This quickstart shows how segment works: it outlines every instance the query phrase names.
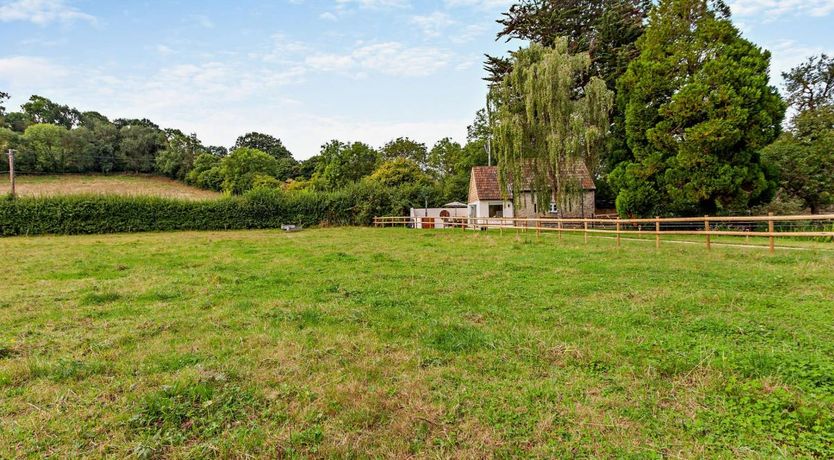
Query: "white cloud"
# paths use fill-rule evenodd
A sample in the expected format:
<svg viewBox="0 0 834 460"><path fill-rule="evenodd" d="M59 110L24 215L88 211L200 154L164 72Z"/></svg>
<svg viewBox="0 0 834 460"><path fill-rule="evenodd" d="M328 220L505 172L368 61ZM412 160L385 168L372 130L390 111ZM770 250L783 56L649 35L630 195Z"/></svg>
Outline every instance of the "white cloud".
<svg viewBox="0 0 834 460"><path fill-rule="evenodd" d="M764 16L766 20L768 19L772 20L782 16L791 15L822 17L834 12L834 0L735 0L730 3L732 13L736 16Z"/></svg>
<svg viewBox="0 0 834 460"><path fill-rule="evenodd" d="M51 63L43 58L26 56L14 56L16 57L0 58L0 82L4 86L13 88L20 86L29 86L35 84L43 85L56 81L67 75L68 71L62 67Z"/></svg>
<svg viewBox="0 0 834 460"><path fill-rule="evenodd" d="M156 47L156 51L161 55L163 56L167 56L175 53L175 51L171 48L167 46L162 44L158 44Z"/></svg>
<svg viewBox="0 0 834 460"><path fill-rule="evenodd" d="M196 23L200 26L207 29L211 29L215 26L213 21L209 17L205 15L196 15L192 17Z"/></svg>
<svg viewBox="0 0 834 460"><path fill-rule="evenodd" d="M314 70L325 72L337 72L351 75L356 78L365 77L370 72L399 77L424 77L435 73L448 65L452 57L451 53L441 49L429 47L408 47L398 42L388 42L375 44L361 44L348 53L343 54L329 53L317 53L305 58L305 64Z"/></svg>
<svg viewBox="0 0 834 460"><path fill-rule="evenodd" d="M448 14L438 11L432 13L427 15L419 15L411 17L410 22L418 27L426 37L432 38L436 38L442 35L443 31L456 24L456 21L452 20Z"/></svg>
<svg viewBox="0 0 834 460"><path fill-rule="evenodd" d="M771 62L771 82L776 85L781 87L783 80L781 74L790 70L803 62L813 55L831 51L822 48L799 43L793 40L781 40L776 42L764 45L765 49L770 50L772 55Z"/></svg>
<svg viewBox="0 0 834 460"><path fill-rule="evenodd" d="M361 8L370 9L409 8L411 3L407 0L336 0L337 5L355 5Z"/></svg>
<svg viewBox="0 0 834 460"><path fill-rule="evenodd" d="M76 21L83 21L95 23L95 17L91 15L84 13L66 4L65 0L18 0L0 5L0 22L23 21L27 21L39 25L46 25L55 22L68 23Z"/></svg>
<svg viewBox="0 0 834 460"><path fill-rule="evenodd" d="M332 12L327 11L320 14L319 17L320 19L328 21L337 21L338 19L337 15Z"/></svg>
<svg viewBox="0 0 834 460"><path fill-rule="evenodd" d="M444 2L446 6L450 8L461 7L472 7L485 10L489 10L501 8L502 9L507 9L515 2L512 0L445 0Z"/></svg>

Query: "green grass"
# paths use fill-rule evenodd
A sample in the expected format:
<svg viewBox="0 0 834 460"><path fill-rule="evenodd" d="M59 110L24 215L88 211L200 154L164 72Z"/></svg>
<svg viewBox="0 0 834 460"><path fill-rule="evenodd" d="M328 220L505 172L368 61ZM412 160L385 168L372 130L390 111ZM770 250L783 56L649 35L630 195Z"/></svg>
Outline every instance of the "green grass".
<svg viewBox="0 0 834 460"><path fill-rule="evenodd" d="M768 251L753 249L666 244L657 252L651 243L626 240L618 251L612 240L550 235L449 231L337 228L286 234L275 231L179 233L0 239L4 265L0 279L0 458L17 457L340 457L650 457L834 457L834 280L831 250Z"/></svg>

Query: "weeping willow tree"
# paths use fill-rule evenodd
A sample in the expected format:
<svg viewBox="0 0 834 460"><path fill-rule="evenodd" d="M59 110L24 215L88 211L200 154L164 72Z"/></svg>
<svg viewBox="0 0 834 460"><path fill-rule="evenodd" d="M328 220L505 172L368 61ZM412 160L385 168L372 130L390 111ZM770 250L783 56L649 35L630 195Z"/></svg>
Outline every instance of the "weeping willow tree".
<svg viewBox="0 0 834 460"><path fill-rule="evenodd" d="M590 70L591 60L587 53L569 54L567 38L556 39L553 48L535 44L512 54L512 70L502 81L493 85L487 98L493 137L492 148L499 162L499 177L504 195L512 191L515 207L520 206L519 198L523 189L529 188L539 209L547 209L552 200L562 209L567 209L573 199L581 194L581 165L589 171L595 171L609 128L609 115L613 102L613 94L602 79L593 76L584 87L577 88L576 82Z"/></svg>

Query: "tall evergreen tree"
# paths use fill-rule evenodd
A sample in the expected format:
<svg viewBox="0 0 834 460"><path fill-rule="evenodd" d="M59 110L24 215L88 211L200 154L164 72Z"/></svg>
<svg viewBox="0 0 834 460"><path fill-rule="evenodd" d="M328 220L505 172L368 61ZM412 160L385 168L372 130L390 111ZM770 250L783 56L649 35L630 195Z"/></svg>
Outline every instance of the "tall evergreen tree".
<svg viewBox="0 0 834 460"><path fill-rule="evenodd" d="M618 84L618 99L625 114L626 140L633 157L619 164L609 178L618 192L616 205L620 215L688 214L698 215L744 209L770 197L775 185L761 164L759 150L771 143L779 134L785 106L778 93L768 82L770 54L741 37L729 18L729 8L719 0L663 0L651 13L648 27L638 43L641 56L632 62Z"/></svg>
<svg viewBox="0 0 834 460"><path fill-rule="evenodd" d="M597 76L604 79L611 90L615 89L615 81L625 70L629 61L637 55L635 43L642 33L644 20L651 6L650 0L523 0L511 6L498 22L503 27L496 38L508 40L515 39L529 41L549 47L553 46L560 37L568 37L568 52L573 53L588 52L591 62L589 69L578 84L579 89L585 85L589 76ZM511 70L512 62L507 58L487 56L486 67L489 73L488 79L494 83L500 82Z"/></svg>

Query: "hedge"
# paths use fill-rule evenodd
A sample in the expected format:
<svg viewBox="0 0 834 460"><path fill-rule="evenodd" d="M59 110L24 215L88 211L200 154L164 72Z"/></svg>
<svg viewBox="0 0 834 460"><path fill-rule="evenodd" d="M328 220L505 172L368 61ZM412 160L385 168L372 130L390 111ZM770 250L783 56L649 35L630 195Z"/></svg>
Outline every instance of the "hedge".
<svg viewBox="0 0 834 460"><path fill-rule="evenodd" d="M0 236L52 234L85 234L156 231L246 229L278 228L283 224L294 224L306 226L325 225L369 225L376 215L400 215L413 205L422 205L424 191L414 187L388 188L364 184L357 184L348 188L333 192L287 192L269 189L257 189L242 196L228 197L206 201L191 201L153 197L141 197L86 195L0 199Z"/></svg>

